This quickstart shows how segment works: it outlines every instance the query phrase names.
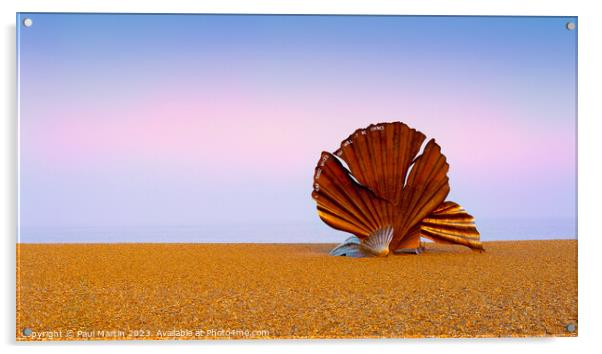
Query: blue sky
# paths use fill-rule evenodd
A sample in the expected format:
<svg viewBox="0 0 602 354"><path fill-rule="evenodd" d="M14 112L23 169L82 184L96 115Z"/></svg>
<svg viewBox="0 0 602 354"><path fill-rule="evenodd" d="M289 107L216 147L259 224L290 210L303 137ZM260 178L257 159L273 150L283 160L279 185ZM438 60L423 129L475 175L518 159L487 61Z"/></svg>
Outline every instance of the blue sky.
<svg viewBox="0 0 602 354"><path fill-rule="evenodd" d="M227 224L232 223L320 223L310 196L313 169L322 149L332 151L354 130L376 122L400 120L438 140L450 163L451 199L462 204L478 219L562 219L574 225L576 210L576 60L577 30L568 31L565 26L573 17L281 16L203 15L46 14L20 14L33 20L32 28L18 27L21 107L20 218L23 230L28 228Z"/></svg>

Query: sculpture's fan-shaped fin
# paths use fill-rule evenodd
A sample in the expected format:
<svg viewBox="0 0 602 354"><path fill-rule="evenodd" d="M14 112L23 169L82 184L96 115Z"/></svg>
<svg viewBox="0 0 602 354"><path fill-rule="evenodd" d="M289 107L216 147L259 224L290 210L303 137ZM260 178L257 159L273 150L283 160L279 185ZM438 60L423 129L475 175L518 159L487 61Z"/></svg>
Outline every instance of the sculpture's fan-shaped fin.
<svg viewBox="0 0 602 354"><path fill-rule="evenodd" d="M463 245L476 250L484 250L480 240L480 235L475 225L474 217L466 212L466 210L456 203L447 200L438 207L421 222L420 233L421 236L440 243L458 244Z"/></svg>
<svg viewBox="0 0 602 354"><path fill-rule="evenodd" d="M348 171L335 156L327 152L323 152L314 175L314 190L311 195L317 202L319 215L322 220L333 228L352 233L361 239L367 238L384 227L392 225L393 211L393 205L387 201L378 197L372 192L353 180Z"/></svg>
<svg viewBox="0 0 602 354"><path fill-rule="evenodd" d="M313 197L317 203L320 218L331 227L354 234L358 240L350 239L332 251L338 254L361 255L387 255L390 251L421 250L420 238L425 237L440 242L459 244L475 249L483 249L472 216L454 202L444 202L450 190L448 175L449 166L438 144L432 138L424 147L423 152L419 155L426 136L400 122L371 125L365 129L358 129L344 141L334 155L324 151L315 171ZM342 165L344 160L350 170Z"/></svg>
<svg viewBox="0 0 602 354"><path fill-rule="evenodd" d="M432 212L444 201L448 194L450 189L447 174L449 167L445 157L441 152L440 147L433 138L426 145L422 154L415 161L412 166L402 193L401 200L397 206L396 223L394 224L395 232L391 245L392 250L399 248L404 242L404 238L408 236L409 231L417 225L428 215Z"/></svg>
<svg viewBox="0 0 602 354"><path fill-rule="evenodd" d="M374 255L379 256L384 256L388 255L389 251L389 244L392 239L393 235L393 226L387 226L383 228L378 230L367 238L361 241L361 247L369 252Z"/></svg>
<svg viewBox="0 0 602 354"><path fill-rule="evenodd" d="M379 196L395 204L399 204L405 179L410 166L420 149L425 139L425 135L400 122L394 123L382 123L370 126L365 129L359 129L342 142L340 149L334 153L348 164L352 175L362 184Z"/></svg>

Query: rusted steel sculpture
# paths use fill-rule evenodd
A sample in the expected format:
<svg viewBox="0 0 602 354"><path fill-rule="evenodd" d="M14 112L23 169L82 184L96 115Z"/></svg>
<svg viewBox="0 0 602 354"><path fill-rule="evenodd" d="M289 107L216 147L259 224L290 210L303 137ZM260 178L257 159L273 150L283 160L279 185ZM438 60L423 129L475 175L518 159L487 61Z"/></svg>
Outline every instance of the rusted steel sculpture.
<svg viewBox="0 0 602 354"><path fill-rule="evenodd" d="M331 251L331 255L343 255L355 257L376 256L385 256L392 252L421 252L420 238L425 237L435 242L463 245L475 250L483 250L473 217L458 204L445 200L450 190L447 174L449 167L439 145L432 139L424 146L422 153L418 156L426 136L422 133L400 122L371 125L364 129L359 129L341 143L341 147L335 153L323 152L315 170L312 196L317 203L319 217L331 227L354 235Z"/></svg>

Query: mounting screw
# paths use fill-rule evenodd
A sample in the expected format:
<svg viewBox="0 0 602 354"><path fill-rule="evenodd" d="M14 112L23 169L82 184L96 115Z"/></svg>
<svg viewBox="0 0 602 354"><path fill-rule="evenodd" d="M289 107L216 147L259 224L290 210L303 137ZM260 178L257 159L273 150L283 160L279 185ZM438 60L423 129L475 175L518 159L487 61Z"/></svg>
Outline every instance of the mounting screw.
<svg viewBox="0 0 602 354"><path fill-rule="evenodd" d="M576 24L573 22L570 21L566 23L566 26L567 30L571 31L575 29L576 28Z"/></svg>
<svg viewBox="0 0 602 354"><path fill-rule="evenodd" d="M25 18L23 21L23 25L26 27L31 27L33 24L33 22L31 18Z"/></svg>

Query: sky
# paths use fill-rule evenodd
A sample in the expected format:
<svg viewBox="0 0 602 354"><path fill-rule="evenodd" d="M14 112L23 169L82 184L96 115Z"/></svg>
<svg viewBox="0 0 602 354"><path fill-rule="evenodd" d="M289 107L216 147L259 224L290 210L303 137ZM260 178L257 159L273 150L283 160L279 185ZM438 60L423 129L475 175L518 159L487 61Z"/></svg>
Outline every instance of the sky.
<svg viewBox="0 0 602 354"><path fill-rule="evenodd" d="M322 226L311 197L313 171L322 150L334 151L353 130L383 121L402 121L438 141L450 164L450 199L459 203L479 220L502 224L510 220L536 220L543 228L562 220L574 238L576 226L576 62L577 31L565 28L570 17L479 17L186 15L68 14L18 14L19 120L19 208L20 242L49 241L29 233L32 229L198 226L211 225L219 235L220 225L279 224ZM78 242L77 236L58 236L53 241ZM254 242L257 233L250 232L236 240ZM20 25L25 17L33 20L31 28Z"/></svg>

